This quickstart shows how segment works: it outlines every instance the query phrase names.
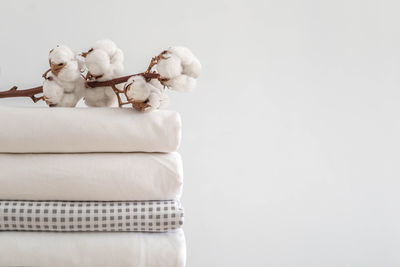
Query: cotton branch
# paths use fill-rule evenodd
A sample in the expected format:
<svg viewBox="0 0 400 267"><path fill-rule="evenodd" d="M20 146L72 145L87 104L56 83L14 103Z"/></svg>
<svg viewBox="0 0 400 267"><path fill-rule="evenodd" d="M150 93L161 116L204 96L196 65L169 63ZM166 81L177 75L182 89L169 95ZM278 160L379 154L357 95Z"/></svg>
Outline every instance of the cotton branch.
<svg viewBox="0 0 400 267"><path fill-rule="evenodd" d="M159 79L162 84L166 80L157 73L149 73L143 72L145 73L139 73L121 77L106 81L89 81L85 84L87 84L88 88L92 88L108 86L112 87L114 91L117 95L119 106L126 104L130 104L130 102L123 103L118 93L125 93L117 89L116 90L116 85L126 82L130 77L134 76L141 75L147 80L155 79ZM28 97L32 99L34 103L38 102L40 100L44 100L43 96L36 97L37 94L43 93L43 87L41 86L36 87L28 89L21 90L17 90L18 86L15 86L8 90L9 91L0 92L0 98L23 97Z"/></svg>
<svg viewBox="0 0 400 267"><path fill-rule="evenodd" d="M109 106L111 102L97 103L96 96L110 89L115 93L120 108L126 105L130 105L137 110L142 111L147 111L164 107L168 102L167 88L172 90L181 91L189 91L195 88L196 84L196 80L201 71L201 64L189 49L182 47L172 47L162 52L158 55L152 58L146 70L143 72L125 76L118 78L122 71L122 65L123 58L122 51L116 47L112 41L102 40L100 43L107 48L110 46L115 48L117 52L113 53L112 57L116 57L119 63L112 67L110 72L106 65L108 59L111 63L111 55L107 54L107 49L101 53L101 47L93 48L88 51L81 54L85 59L85 69L74 69L71 70L67 69L69 75L76 74L82 76L84 80L80 77L78 90L84 90L84 95L82 96L79 91L76 99L71 99L78 102L83 96L87 106ZM16 86L5 92L0 92L0 98L13 97L30 97L35 103L40 100L44 100L50 106L75 106L77 102L64 104L56 104L51 102L52 93L63 92L63 85L56 84L55 88L50 88L49 84L54 77L58 77L59 72L65 66L67 61L73 61L77 59L75 55L71 58L67 58L60 63L51 61L51 56L49 56L50 69L45 72L42 77L46 79L44 86L40 86L24 90L17 90ZM107 101L114 100L112 94L104 94L106 98L98 101ZM118 77L110 80L104 81L99 81L102 77ZM56 52L61 49L72 51L67 46L58 47ZM46 91L46 96L39 96L43 91ZM49 72L53 73L50 77L46 77ZM99 72L95 67L101 67ZM82 87L84 82L86 88ZM91 70L96 74L92 75ZM96 55L95 51L100 51Z"/></svg>
<svg viewBox="0 0 400 267"><path fill-rule="evenodd" d="M0 93L0 98L19 97L28 97L32 99L34 103L38 102L38 101L43 99L43 97L36 97L35 95L43 92L43 90L42 86L35 87L30 89L21 90L17 90L18 87L17 86L13 86L12 88L7 91L1 92Z"/></svg>
<svg viewBox="0 0 400 267"><path fill-rule="evenodd" d="M118 84L125 83L130 77L140 75L144 76L146 78L151 79L155 79L160 77L160 75L156 73L136 73L138 74L134 74L117 78L111 80L105 81L89 81L86 83L89 88L102 87L109 86L111 87Z"/></svg>

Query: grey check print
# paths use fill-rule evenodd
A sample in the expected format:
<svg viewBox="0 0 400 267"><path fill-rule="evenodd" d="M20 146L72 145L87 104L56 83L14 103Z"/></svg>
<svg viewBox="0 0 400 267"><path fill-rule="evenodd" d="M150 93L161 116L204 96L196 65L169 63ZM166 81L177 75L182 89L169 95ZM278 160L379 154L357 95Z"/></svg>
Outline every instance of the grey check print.
<svg viewBox="0 0 400 267"><path fill-rule="evenodd" d="M117 231L126 232L165 232L179 228L183 225L184 214L179 201L151 201L117 202L99 202L45 201L0 201L0 231L54 231L58 232L93 231L108 231L113 232Z"/></svg>

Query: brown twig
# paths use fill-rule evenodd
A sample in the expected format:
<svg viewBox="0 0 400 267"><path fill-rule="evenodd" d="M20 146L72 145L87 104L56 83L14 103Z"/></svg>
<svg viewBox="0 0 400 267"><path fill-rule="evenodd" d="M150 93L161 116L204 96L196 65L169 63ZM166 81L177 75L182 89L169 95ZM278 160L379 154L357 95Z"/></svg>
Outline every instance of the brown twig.
<svg viewBox="0 0 400 267"><path fill-rule="evenodd" d="M47 101L45 100L45 96L37 97L33 95L33 96L30 97L33 101L35 103L41 100L42 100L46 101L47 104Z"/></svg>
<svg viewBox="0 0 400 267"><path fill-rule="evenodd" d="M13 86L12 88L7 91L1 92L0 93L0 98L17 97L27 97L31 98L35 103L39 100L35 100L38 98L34 96L43 92L43 88L44 87L40 86L34 88L23 90L17 90L18 87L17 86Z"/></svg>
<svg viewBox="0 0 400 267"><path fill-rule="evenodd" d="M166 51L161 52L158 56L152 58L150 63L146 71L144 72L146 73L150 73L152 69L158 62L159 61L162 59L168 59L165 56L165 55L168 51L164 50Z"/></svg>
<svg viewBox="0 0 400 267"><path fill-rule="evenodd" d="M112 85L112 88L117 97L118 103L120 107L124 104L122 101L120 94L121 93L123 93L123 90L122 92L115 86L117 85Z"/></svg>
<svg viewBox="0 0 400 267"><path fill-rule="evenodd" d="M155 79L159 79L160 75L157 73L147 73L143 72L145 73L139 73L121 77L106 81L88 81L87 83L88 87L94 88L97 87L105 87L109 86L112 87L112 86L126 82L130 77L142 75L144 78Z"/></svg>
<svg viewBox="0 0 400 267"><path fill-rule="evenodd" d="M89 53L90 53L95 49L92 48L90 49L86 52L82 52L81 55L82 57L86 58Z"/></svg>
<svg viewBox="0 0 400 267"><path fill-rule="evenodd" d="M148 103L148 101L134 101L133 100L132 105L136 110L140 111L144 111L149 107L151 106Z"/></svg>
<svg viewBox="0 0 400 267"><path fill-rule="evenodd" d="M47 75L51 70L51 68L50 68L44 72L42 76L44 79L48 79Z"/></svg>

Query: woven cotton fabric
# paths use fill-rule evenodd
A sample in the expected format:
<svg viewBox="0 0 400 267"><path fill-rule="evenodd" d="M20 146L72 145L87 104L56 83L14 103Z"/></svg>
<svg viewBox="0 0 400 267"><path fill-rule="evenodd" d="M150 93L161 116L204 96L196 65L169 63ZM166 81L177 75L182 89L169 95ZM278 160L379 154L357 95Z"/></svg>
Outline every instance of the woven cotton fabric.
<svg viewBox="0 0 400 267"><path fill-rule="evenodd" d="M180 199L183 183L182 157L176 152L172 153L89 153L67 154L0 154L0 199L7 200L23 200L38 201L42 200L63 201L143 201Z"/></svg>
<svg viewBox="0 0 400 267"><path fill-rule="evenodd" d="M79 153L102 152L175 152L179 146L181 137L181 119L177 112L166 110L157 110L152 112L142 113L130 108L64 108L60 107L52 109L46 108L22 108L0 107L0 153Z"/></svg>
<svg viewBox="0 0 400 267"><path fill-rule="evenodd" d="M122 202L96 202L58 201L14 201L0 201L0 231L43 231L66 232L98 231L115 232L165 232L179 228L183 225L183 216L184 214L179 201L175 200L167 201L144 201Z"/></svg>
<svg viewBox="0 0 400 267"><path fill-rule="evenodd" d="M65 233L49 232L0 232L0 266L5 267L27 266L44 267L185 267L186 252L185 239L182 229L178 229L167 233L146 233L128 232L124 233L114 232L78 232Z"/></svg>

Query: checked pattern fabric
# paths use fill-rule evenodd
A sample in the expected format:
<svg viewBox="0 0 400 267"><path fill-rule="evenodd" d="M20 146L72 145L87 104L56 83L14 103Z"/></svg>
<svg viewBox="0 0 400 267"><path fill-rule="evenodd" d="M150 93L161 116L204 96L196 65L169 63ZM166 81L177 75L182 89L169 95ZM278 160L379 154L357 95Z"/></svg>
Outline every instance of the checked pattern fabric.
<svg viewBox="0 0 400 267"><path fill-rule="evenodd" d="M87 202L67 201L0 201L0 231L43 231L66 232L98 231L135 232L165 232L179 228L183 225L183 218L184 214L180 202L175 200L166 201L97 202L91 201Z"/></svg>

